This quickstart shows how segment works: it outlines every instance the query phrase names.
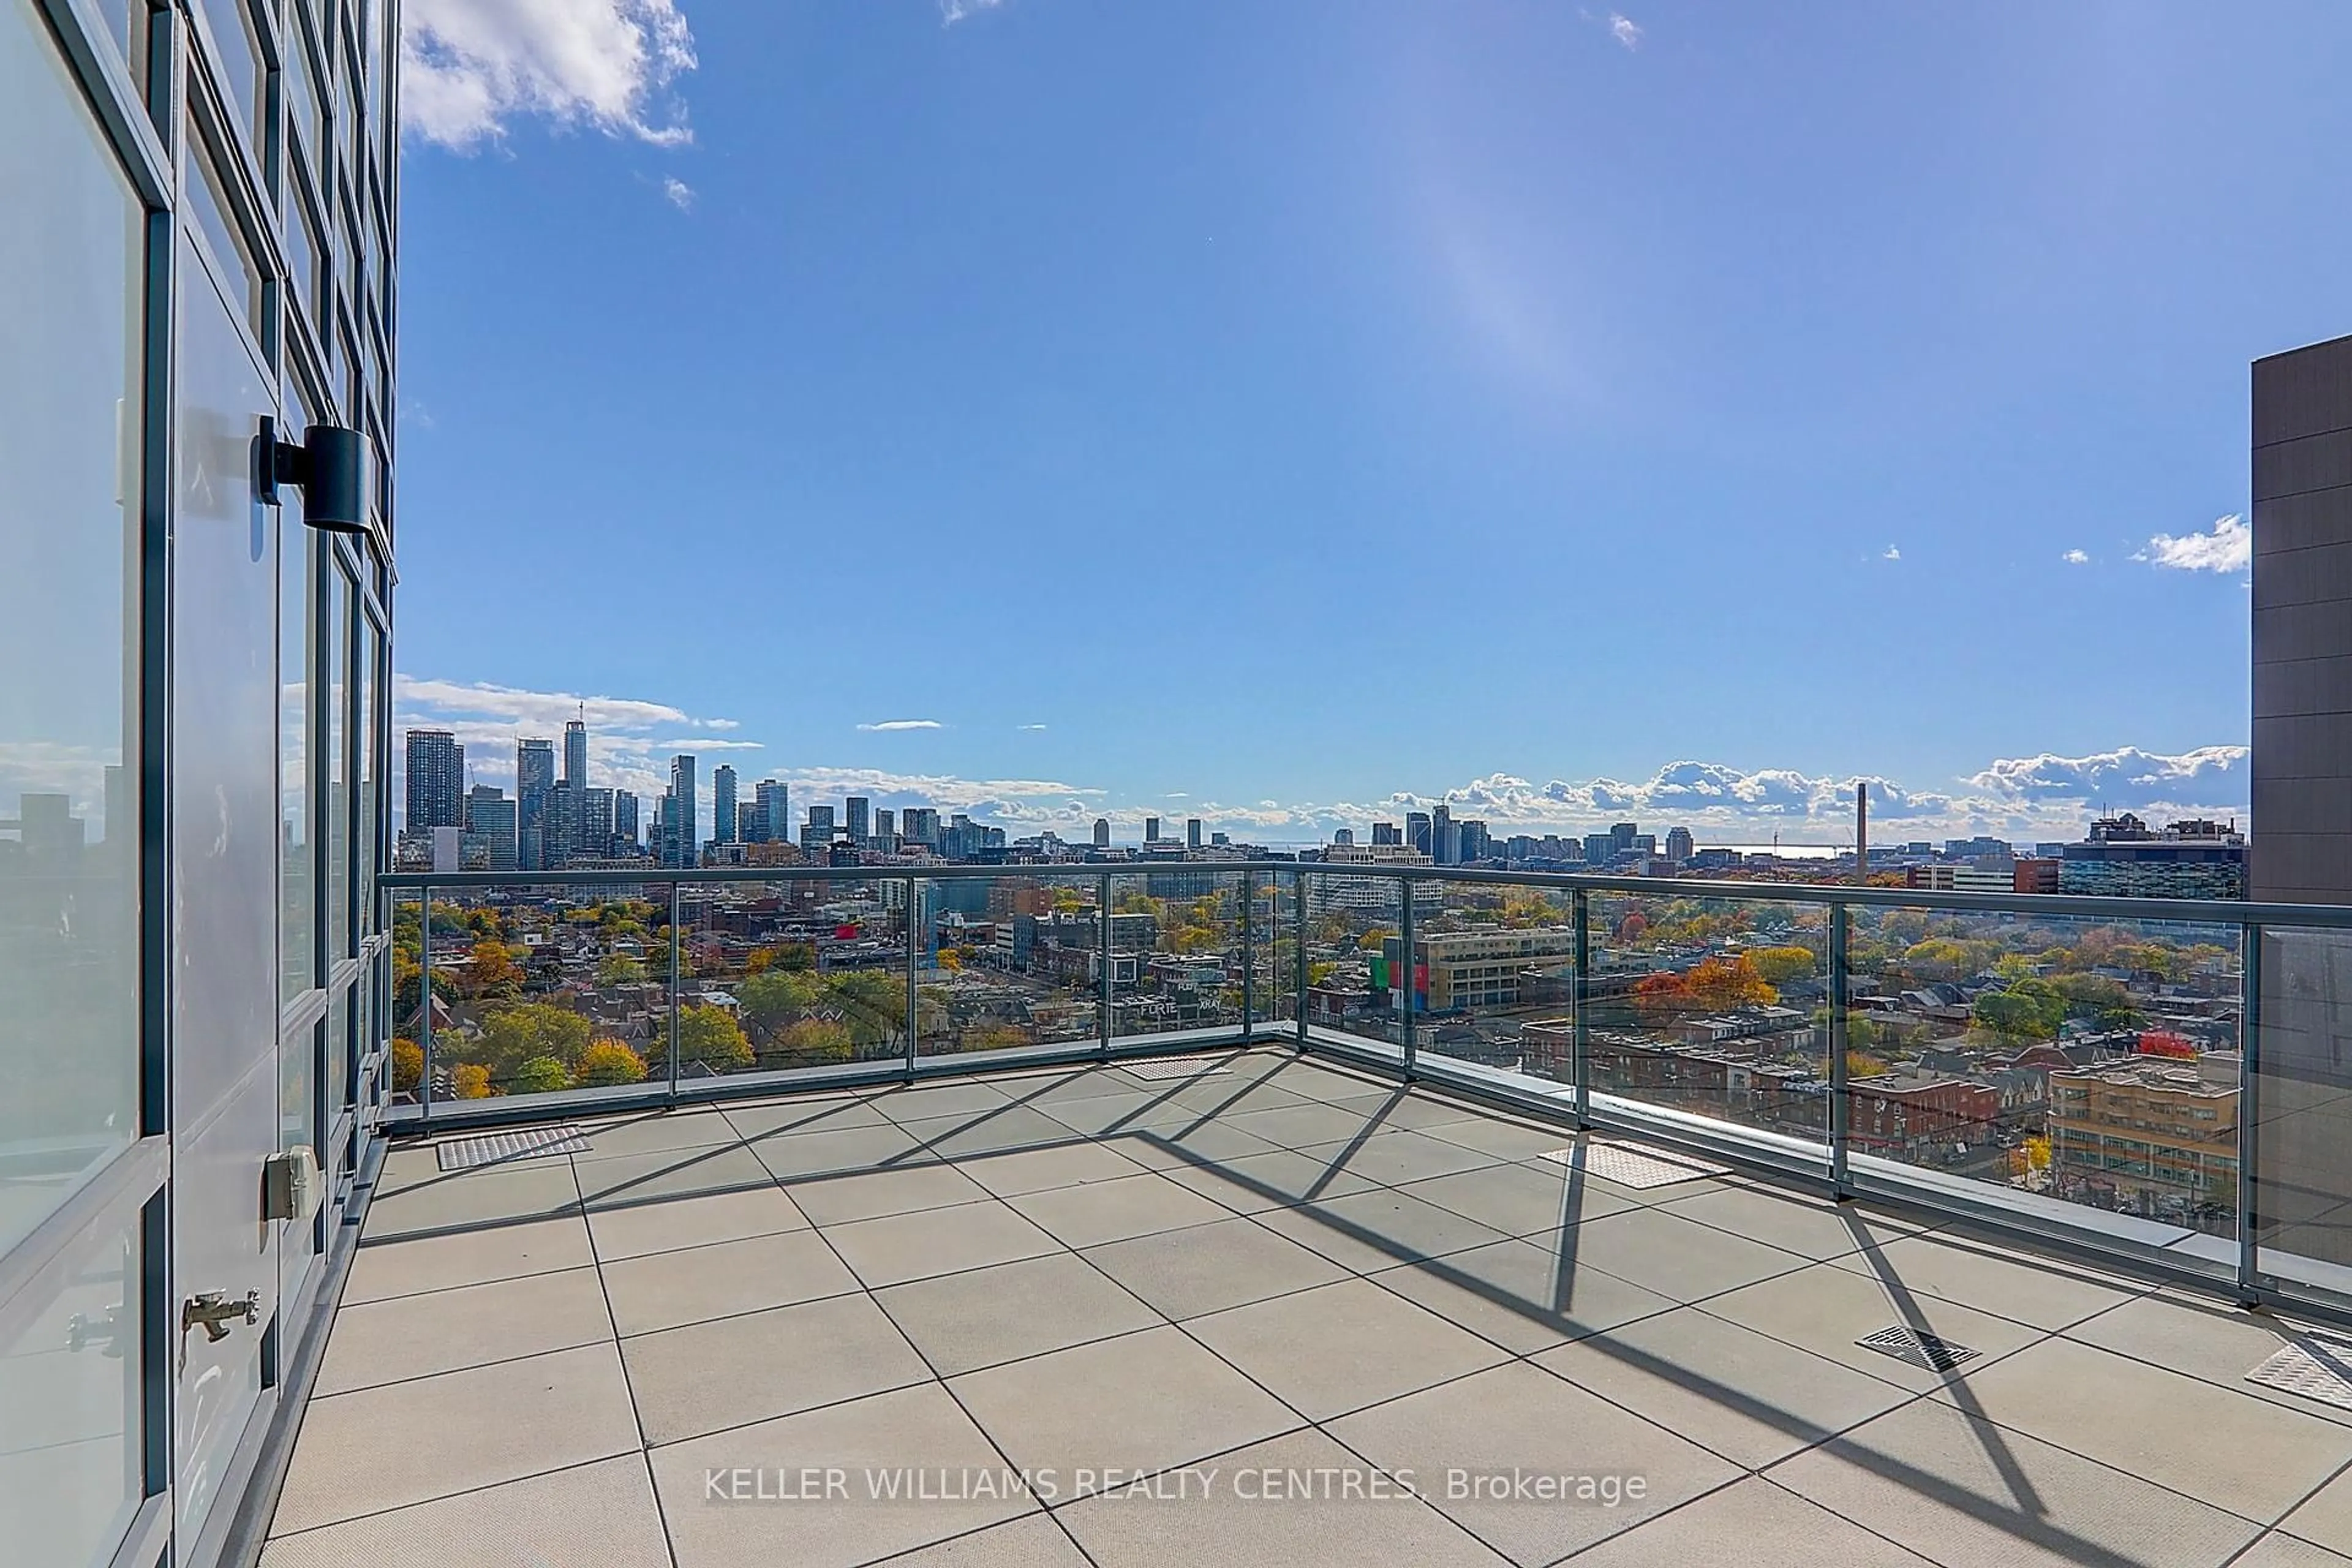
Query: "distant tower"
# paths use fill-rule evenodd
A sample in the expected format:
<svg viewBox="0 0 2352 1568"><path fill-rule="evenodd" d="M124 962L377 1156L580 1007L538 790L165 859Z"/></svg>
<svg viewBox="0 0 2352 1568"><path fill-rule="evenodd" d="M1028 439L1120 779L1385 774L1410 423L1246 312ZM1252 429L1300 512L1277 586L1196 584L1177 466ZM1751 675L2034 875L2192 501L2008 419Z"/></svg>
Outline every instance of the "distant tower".
<svg viewBox="0 0 2352 1568"><path fill-rule="evenodd" d="M665 798L668 813L664 836L667 854L666 863L676 868L689 868L699 864L701 844L697 835L697 760L692 754L675 754L671 766L671 786Z"/></svg>
<svg viewBox="0 0 2352 1568"><path fill-rule="evenodd" d="M1187 849L1197 850L1202 847L1203 838L1203 826L1201 819L1193 818L1187 820L1186 830Z"/></svg>
<svg viewBox="0 0 2352 1568"><path fill-rule="evenodd" d="M412 831L462 825L465 777L464 750L451 731L434 730L411 730L405 732L406 826Z"/></svg>
<svg viewBox="0 0 2352 1568"><path fill-rule="evenodd" d="M562 781L579 792L587 788L587 735L583 719L576 719L566 723L564 738L563 763Z"/></svg>
<svg viewBox="0 0 2352 1568"><path fill-rule="evenodd" d="M543 870L550 863L548 833L551 826L547 819L550 793L555 783L555 754L552 742L543 739L525 739L519 742L517 755L517 796L520 842L519 864L523 870Z"/></svg>
<svg viewBox="0 0 2352 1568"><path fill-rule="evenodd" d="M1108 848L1111 841L1111 830L1108 818L1098 817L1093 826L1093 843L1097 848Z"/></svg>
<svg viewBox="0 0 2352 1568"><path fill-rule="evenodd" d="M845 833L853 846L863 847L870 837L870 798L852 795L845 799Z"/></svg>
<svg viewBox="0 0 2352 1568"><path fill-rule="evenodd" d="M1156 816L1150 816L1145 818L1144 830L1144 841L1148 844L1157 843L1160 836L1160 818Z"/></svg>
<svg viewBox="0 0 2352 1568"><path fill-rule="evenodd" d="M721 764L713 772L713 839L721 843L735 843L740 829L737 799L738 790L738 774L730 764Z"/></svg>

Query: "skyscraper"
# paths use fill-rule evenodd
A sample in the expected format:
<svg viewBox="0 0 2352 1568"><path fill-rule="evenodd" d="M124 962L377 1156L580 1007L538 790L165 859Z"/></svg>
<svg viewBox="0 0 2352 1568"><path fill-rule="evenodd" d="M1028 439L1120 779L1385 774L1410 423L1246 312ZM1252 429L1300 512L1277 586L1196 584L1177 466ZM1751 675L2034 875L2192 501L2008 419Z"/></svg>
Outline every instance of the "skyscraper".
<svg viewBox="0 0 2352 1568"><path fill-rule="evenodd" d="M492 870L515 870L518 853L517 804L506 796L503 791L491 786L475 785L466 795L466 820L464 824L464 840L478 843L483 851L485 868Z"/></svg>
<svg viewBox="0 0 2352 1568"><path fill-rule="evenodd" d="M1098 848L1108 848L1111 842L1109 823L1106 817L1097 817L1093 827L1093 844Z"/></svg>
<svg viewBox="0 0 2352 1568"><path fill-rule="evenodd" d="M580 816L579 831L573 846L573 853L594 858L609 857L614 853L615 792L607 786L580 790Z"/></svg>
<svg viewBox="0 0 2352 1568"><path fill-rule="evenodd" d="M464 751L451 731L434 730L411 730L405 732L405 826L411 832L440 826L461 826L464 809Z"/></svg>
<svg viewBox="0 0 2352 1568"><path fill-rule="evenodd" d="M1197 850L1202 847L1203 825L1201 819L1192 818L1187 820L1186 832L1186 842L1189 849Z"/></svg>
<svg viewBox="0 0 2352 1568"><path fill-rule="evenodd" d="M897 836L894 814L889 808L880 808L874 813L874 825L870 841L884 850L894 849Z"/></svg>
<svg viewBox="0 0 2352 1568"><path fill-rule="evenodd" d="M762 780L755 785L751 825L744 836L747 842L786 843L792 841L788 786L775 780Z"/></svg>
<svg viewBox="0 0 2352 1568"><path fill-rule="evenodd" d="M919 844L935 850L940 846L941 835L939 815L936 809L925 807L907 807L900 812L900 826L902 841L908 844Z"/></svg>
<svg viewBox="0 0 2352 1568"><path fill-rule="evenodd" d="M740 827L737 805L738 775L731 764L720 764L713 773L712 838L719 843L736 843Z"/></svg>
<svg viewBox="0 0 2352 1568"><path fill-rule="evenodd" d="M525 870L545 869L550 865L547 815L548 796L555 783L556 768L553 742L544 739L525 739L519 741L517 755L517 796L520 842L519 865Z"/></svg>
<svg viewBox="0 0 2352 1568"><path fill-rule="evenodd" d="M697 791L697 757L680 752L672 758L670 788L665 797L667 811L665 837L667 852L665 864L686 868L700 863L700 841L698 835Z"/></svg>
<svg viewBox="0 0 2352 1568"><path fill-rule="evenodd" d="M1152 844L1159 842L1160 833L1160 818L1156 816L1147 816L1144 824L1144 843Z"/></svg>
<svg viewBox="0 0 2352 1568"><path fill-rule="evenodd" d="M1459 840L1448 805L1442 803L1433 807L1431 814L1431 844L1429 848L1433 863L1441 865L1458 864L1461 858Z"/></svg>
<svg viewBox="0 0 2352 1568"><path fill-rule="evenodd" d="M587 737L584 723L581 719L566 722L564 737L563 765L562 779L575 790L584 790L587 784Z"/></svg>
<svg viewBox="0 0 2352 1568"><path fill-rule="evenodd" d="M1432 850L1431 816L1423 812L1409 812L1406 816L1405 841L1408 847L1423 854L1430 854Z"/></svg>
<svg viewBox="0 0 2352 1568"><path fill-rule="evenodd" d="M1687 828L1677 826L1668 830L1664 841L1664 856L1670 862L1679 865L1688 862L1695 853L1695 837Z"/></svg>
<svg viewBox="0 0 2352 1568"><path fill-rule="evenodd" d="M852 795L845 800L845 819L846 836L853 846L864 847L870 831L870 798Z"/></svg>
<svg viewBox="0 0 2352 1568"><path fill-rule="evenodd" d="M639 847L639 798L635 793L627 790L617 789L613 792L613 837L624 853L634 854Z"/></svg>

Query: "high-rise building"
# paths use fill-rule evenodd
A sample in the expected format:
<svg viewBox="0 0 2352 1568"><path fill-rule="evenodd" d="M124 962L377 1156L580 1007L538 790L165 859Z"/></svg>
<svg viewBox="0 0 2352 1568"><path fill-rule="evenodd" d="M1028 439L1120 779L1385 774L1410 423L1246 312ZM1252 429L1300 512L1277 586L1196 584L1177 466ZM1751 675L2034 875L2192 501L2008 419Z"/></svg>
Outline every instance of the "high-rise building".
<svg viewBox="0 0 2352 1568"><path fill-rule="evenodd" d="M1424 856L1432 856L1432 819L1430 814L1423 812L1409 812L1406 816L1404 840L1406 846Z"/></svg>
<svg viewBox="0 0 2352 1568"><path fill-rule="evenodd" d="M732 765L722 763L714 770L712 776L712 838L721 843L736 842L740 827L737 807L738 775Z"/></svg>
<svg viewBox="0 0 2352 1568"><path fill-rule="evenodd" d="M1668 830L1664 839L1664 857L1670 862L1678 866L1687 863L1695 853L1695 837L1686 827L1677 826Z"/></svg>
<svg viewBox="0 0 2352 1568"><path fill-rule="evenodd" d="M579 827L572 847L573 854L592 858L606 858L614 854L615 821L615 791L608 787L595 787L580 790Z"/></svg>
<svg viewBox="0 0 2352 1568"><path fill-rule="evenodd" d="M1491 834L1486 822L1476 819L1463 819L1454 825L1457 864L1471 864L1483 861L1490 858L1493 852Z"/></svg>
<svg viewBox="0 0 2352 1568"><path fill-rule="evenodd" d="M2247 841L2234 825L2200 820L2176 822L2159 832L2131 813L2094 822L2087 840L2063 846L2056 890L2067 895L2214 899L2245 898ZM2013 885L2013 870L2004 869L1998 879L2004 888Z"/></svg>
<svg viewBox="0 0 2352 1568"><path fill-rule="evenodd" d="M894 847L897 836L894 812L887 807L875 811L871 839L878 846L885 848Z"/></svg>
<svg viewBox="0 0 2352 1568"><path fill-rule="evenodd" d="M1098 848L1108 848L1111 841L1111 828L1107 817L1098 817L1095 822L1093 827L1093 845Z"/></svg>
<svg viewBox="0 0 2352 1568"><path fill-rule="evenodd" d="M1458 835L1448 805L1441 803L1433 807L1431 814L1431 853L1433 863L1440 865L1458 864L1461 858Z"/></svg>
<svg viewBox="0 0 2352 1568"><path fill-rule="evenodd" d="M1627 853L1634 849L1639 834L1638 823L1624 822L1612 825L1609 830L1612 855Z"/></svg>
<svg viewBox="0 0 2352 1568"><path fill-rule="evenodd" d="M575 856L583 854L584 812L581 790L561 778L548 789L541 830L541 869L561 869Z"/></svg>
<svg viewBox="0 0 2352 1568"><path fill-rule="evenodd" d="M671 784L665 799L667 804L667 825L665 837L668 853L666 863L673 867L688 868L700 864L700 841L698 836L697 790L697 757L680 752L673 757L671 766Z"/></svg>
<svg viewBox="0 0 2352 1568"><path fill-rule="evenodd" d="M789 793L786 785L774 780L763 780L755 784L750 823L743 832L744 842L756 843L789 843L792 837L789 809Z"/></svg>
<svg viewBox="0 0 2352 1568"><path fill-rule="evenodd" d="M491 786L475 785L467 794L460 864L473 853L473 847L478 847L486 870L516 870L518 849L517 803L506 796L504 791Z"/></svg>
<svg viewBox="0 0 2352 1568"><path fill-rule="evenodd" d="M587 736L583 720L569 721L565 726L562 782L571 784L575 791L585 789L587 784Z"/></svg>
<svg viewBox="0 0 2352 1568"><path fill-rule="evenodd" d="M1594 868L1607 867L1614 858L1619 848L1613 833L1598 833L1585 836L1583 841L1584 860Z"/></svg>
<svg viewBox="0 0 2352 1568"><path fill-rule="evenodd" d="M1160 838L1160 818L1156 816L1150 816L1145 818L1143 837L1146 844L1156 844Z"/></svg>
<svg viewBox="0 0 2352 1568"><path fill-rule="evenodd" d="M936 851L940 846L942 835L937 809L926 807L907 807L900 814L901 840L909 845L919 845Z"/></svg>
<svg viewBox="0 0 2352 1568"><path fill-rule="evenodd" d="M1334 830L1331 842L1336 847L1348 847L1355 845L1354 830L1347 827L1341 827Z"/></svg>
<svg viewBox="0 0 2352 1568"><path fill-rule="evenodd" d="M802 831L801 844L804 854L814 856L823 852L829 847L835 837L835 827L834 808L829 805L813 805L807 808L806 821Z"/></svg>
<svg viewBox="0 0 2352 1568"><path fill-rule="evenodd" d="M1371 825L1371 845L1375 847L1390 847L1402 846L1404 842L1402 834L1397 825L1391 822L1377 821Z"/></svg>
<svg viewBox="0 0 2352 1568"><path fill-rule="evenodd" d="M847 797L845 803L845 830L848 840L855 847L864 847L871 830L870 800L866 797L852 795Z"/></svg>
<svg viewBox="0 0 2352 1568"><path fill-rule="evenodd" d="M1191 818L1187 820L1186 832L1187 849L1197 850L1202 847L1203 825L1201 819Z"/></svg>
<svg viewBox="0 0 2352 1568"><path fill-rule="evenodd" d="M405 732L405 826L412 832L440 826L461 826L464 806L464 748L448 731L414 729Z"/></svg>
<svg viewBox="0 0 2352 1568"><path fill-rule="evenodd" d="M517 744L517 793L520 868L527 870L546 869L549 864L546 816L549 793L555 784L556 767L553 742L544 739L522 739Z"/></svg>
<svg viewBox="0 0 2352 1568"><path fill-rule="evenodd" d="M624 789L615 789L613 794L613 835L614 842L624 854L635 854L640 846L639 832L639 798L634 792Z"/></svg>

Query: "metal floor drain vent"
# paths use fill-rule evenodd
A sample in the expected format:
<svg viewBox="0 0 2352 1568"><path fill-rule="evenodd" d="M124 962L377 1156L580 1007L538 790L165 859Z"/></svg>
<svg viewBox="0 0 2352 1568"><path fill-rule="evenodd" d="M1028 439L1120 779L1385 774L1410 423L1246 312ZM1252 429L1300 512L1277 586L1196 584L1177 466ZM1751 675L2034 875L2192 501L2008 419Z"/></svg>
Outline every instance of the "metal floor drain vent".
<svg viewBox="0 0 2352 1568"><path fill-rule="evenodd" d="M2339 1407L2352 1410L2352 1341L2309 1335L2285 1345L2246 1375L2248 1382Z"/></svg>
<svg viewBox="0 0 2352 1568"><path fill-rule="evenodd" d="M1219 1064L1225 1058L1207 1056L1173 1056L1121 1063L1122 1069L1140 1079L1154 1080L1227 1073L1229 1069Z"/></svg>
<svg viewBox="0 0 2352 1568"><path fill-rule="evenodd" d="M1664 1158L1622 1145L1594 1140L1580 1149L1574 1147L1543 1152L1540 1158L1565 1165L1580 1165L1587 1174L1638 1190L1654 1188L1702 1177L1727 1173L1729 1167L1702 1162Z"/></svg>
<svg viewBox="0 0 2352 1568"><path fill-rule="evenodd" d="M1937 1373L1948 1372L1981 1354L1976 1350L1899 1324L1869 1334L1854 1342L1858 1345Z"/></svg>
<svg viewBox="0 0 2352 1568"><path fill-rule="evenodd" d="M590 1147L577 1126L564 1124L450 1140L436 1145L437 1164L442 1172L462 1171L513 1160L561 1154L590 1152Z"/></svg>

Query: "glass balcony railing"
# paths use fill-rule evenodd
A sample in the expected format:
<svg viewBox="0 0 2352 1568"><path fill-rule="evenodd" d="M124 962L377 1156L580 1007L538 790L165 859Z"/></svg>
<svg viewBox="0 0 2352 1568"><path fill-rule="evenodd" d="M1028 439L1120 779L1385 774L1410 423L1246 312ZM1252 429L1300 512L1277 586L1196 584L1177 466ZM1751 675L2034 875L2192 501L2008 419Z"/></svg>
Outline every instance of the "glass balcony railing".
<svg viewBox="0 0 2352 1568"><path fill-rule="evenodd" d="M395 1117L429 1125L472 1125L807 1086L1279 1038L1580 1125L1621 1130L1861 1193L2049 1235L2267 1297L2352 1302L2352 911L2195 900L2106 900L1284 862L1188 862L417 874L383 878L396 950L392 1003Z"/></svg>

